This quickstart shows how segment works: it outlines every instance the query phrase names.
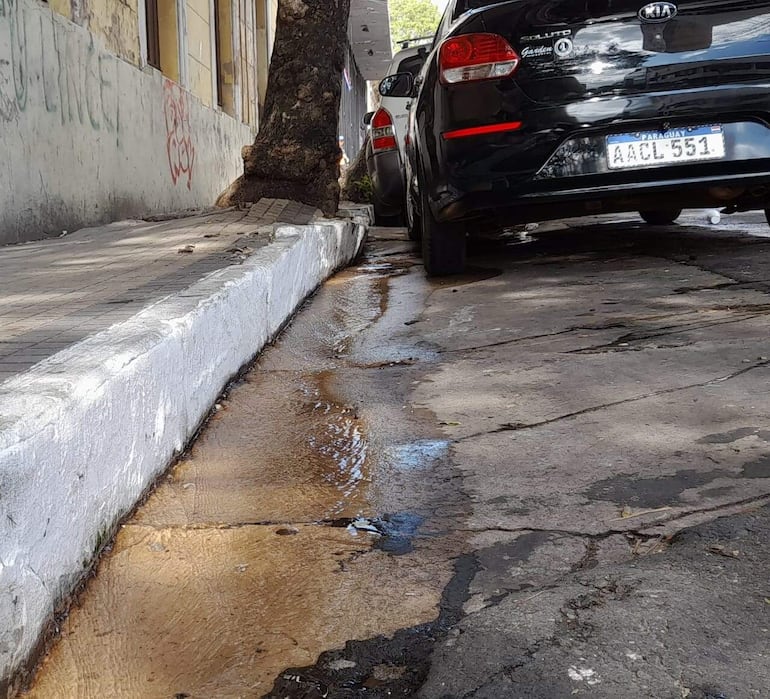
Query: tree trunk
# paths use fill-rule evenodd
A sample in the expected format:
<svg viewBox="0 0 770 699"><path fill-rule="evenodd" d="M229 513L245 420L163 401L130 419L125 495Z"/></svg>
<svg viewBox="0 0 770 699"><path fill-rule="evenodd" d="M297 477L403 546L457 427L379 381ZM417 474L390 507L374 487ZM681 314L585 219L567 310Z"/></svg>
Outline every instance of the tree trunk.
<svg viewBox="0 0 770 699"><path fill-rule="evenodd" d="M257 201L262 197L290 199L319 207L326 214L335 213L339 200L339 162L341 154L337 141L342 73L344 68L350 0L279 0L275 42L270 68L265 103L265 115L253 145L243 148L244 174L220 196L217 205L224 206Z"/></svg>

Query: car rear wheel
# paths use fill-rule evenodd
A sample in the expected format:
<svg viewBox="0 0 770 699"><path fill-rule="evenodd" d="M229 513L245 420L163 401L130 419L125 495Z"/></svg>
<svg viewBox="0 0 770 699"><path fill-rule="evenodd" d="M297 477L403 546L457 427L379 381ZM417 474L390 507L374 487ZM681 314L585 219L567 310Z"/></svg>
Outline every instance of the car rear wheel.
<svg viewBox="0 0 770 699"><path fill-rule="evenodd" d="M651 225L666 225L672 223L681 215L682 211L681 209L665 209L667 210L639 211L640 215L645 222Z"/></svg>
<svg viewBox="0 0 770 699"><path fill-rule="evenodd" d="M375 226L388 227L399 227L403 225L403 215L399 213L395 214L384 214L376 201L374 202Z"/></svg>
<svg viewBox="0 0 770 699"><path fill-rule="evenodd" d="M467 245L465 224L453 222L449 223L436 221L429 207L425 191L425 187L421 187L420 199L421 203L421 210L419 219L422 225L422 249L423 263L428 276L441 276L461 273L465 270Z"/></svg>
<svg viewBox="0 0 770 699"><path fill-rule="evenodd" d="M399 227L403 226L403 218L401 214L386 216L382 215L375 215L375 224L380 227Z"/></svg>
<svg viewBox="0 0 770 699"><path fill-rule="evenodd" d="M407 193L406 197L405 212L406 223L409 239L413 241L419 241L422 236L422 223L413 201L411 193Z"/></svg>

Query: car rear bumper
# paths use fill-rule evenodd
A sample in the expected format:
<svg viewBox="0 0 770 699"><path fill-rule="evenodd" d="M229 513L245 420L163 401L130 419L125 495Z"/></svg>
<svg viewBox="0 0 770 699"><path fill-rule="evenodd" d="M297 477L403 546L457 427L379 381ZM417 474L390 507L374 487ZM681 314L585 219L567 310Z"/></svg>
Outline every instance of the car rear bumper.
<svg viewBox="0 0 770 699"><path fill-rule="evenodd" d="M438 221L447 221L480 218L495 218L508 223L522 223L593 214L673 208L700 208L725 206L736 201L742 204L740 208L764 208L770 200L770 160L764 160L760 167L751 172L678 177L619 185L615 183L597 181L601 178L573 178L562 182L562 188L521 188L514 190L471 191L462 194L456 191L453 201L433 211Z"/></svg>
<svg viewBox="0 0 770 699"><path fill-rule="evenodd" d="M472 123L455 119L437 124L435 130L424 132L430 144L421 144L428 196L433 212L438 220L453 220L478 214L497 206L537 205L581 199L595 209L598 201L616 211L629 210L636 202L622 203L630 192L641 198L671 188L688 187L691 200L710 206L721 204L696 191L718 186L724 180L767 180L770 167L770 84L756 83L751 85L714 87L582 100L562 105L537 105L516 90L498 96L495 115L475 110L473 123L481 124L512 120L523 124L520 129L505 133L447 140L441 134ZM619 134L661 132L718 125L724 132L724 155L722 159L628 170L612 169L608 163L608 137ZM439 88L434 91L437 115L451 113L451 91ZM493 86L486 101L491 105Z"/></svg>

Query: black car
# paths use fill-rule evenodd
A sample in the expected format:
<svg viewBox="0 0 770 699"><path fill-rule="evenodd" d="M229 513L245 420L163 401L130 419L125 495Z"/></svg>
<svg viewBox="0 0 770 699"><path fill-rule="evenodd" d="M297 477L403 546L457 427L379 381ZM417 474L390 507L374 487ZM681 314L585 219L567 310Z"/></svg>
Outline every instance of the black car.
<svg viewBox="0 0 770 699"><path fill-rule="evenodd" d="M600 213L638 211L649 224L663 224L675 220L683 208L722 206L728 212L770 207L770 3L753 0L683 0L679 3L633 0L450 0L425 66L412 87L414 96L407 139L407 213L412 232L421 233L425 268L432 275L455 273L464 269L467 229L485 225L505 225Z"/></svg>

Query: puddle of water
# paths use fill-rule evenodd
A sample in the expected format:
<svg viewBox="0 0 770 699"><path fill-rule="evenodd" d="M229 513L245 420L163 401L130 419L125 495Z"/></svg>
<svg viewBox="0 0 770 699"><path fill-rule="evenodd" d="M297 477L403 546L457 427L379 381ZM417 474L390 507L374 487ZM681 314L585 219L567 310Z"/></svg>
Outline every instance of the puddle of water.
<svg viewBox="0 0 770 699"><path fill-rule="evenodd" d="M327 373L311 375L256 371L248 376L244 384L231 392L226 411L215 416L186 459L178 465L152 498L136 515L136 522L153 526L173 526L232 525L247 522L314 522L338 516L353 516L369 511L368 427L352 406L341 403L326 392Z"/></svg>
<svg viewBox="0 0 770 699"><path fill-rule="evenodd" d="M413 540L424 520L420 516L408 513L397 513L390 515L385 515L380 522L382 535L374 545L381 550L396 555L402 555L414 551Z"/></svg>
<svg viewBox="0 0 770 699"><path fill-rule="evenodd" d="M334 520L333 526L345 526L354 538L360 534L368 534L374 536L374 547L381 550L394 555L403 555L414 550L413 541L418 534L424 518L416 513L403 513L387 514L378 518L361 518Z"/></svg>
<svg viewBox="0 0 770 699"><path fill-rule="evenodd" d="M339 367L338 359L349 355L357 338L375 323L387 309L389 276L384 272L368 274L362 273L355 267L341 272L325 283L324 290L312 299L312 311L299 314L293 319L290 329L280 340L281 352L268 352L260 358L259 365L262 370L301 370L334 369Z"/></svg>
<svg viewBox="0 0 770 699"><path fill-rule="evenodd" d="M313 664L322 651L344 647L349 639L372 639L435 620L443 588L451 578L457 542L425 531L433 512L445 517L459 508L447 474L449 444L434 438L436 419L428 415L422 428L418 411L404 411L411 382L420 368L408 365L360 370L334 356L349 353L356 362L356 337L368 334L389 309L389 278L380 271L363 274L352 270L331 281L314 300L312 310L298 317L282 340L228 396L192 449L121 531L80 602L62 625L62 637L45 662L29 695L35 699L125 697L262 697L287 667ZM371 345L387 348L387 332L380 326ZM372 531L348 527L358 519L372 524ZM426 471L432 467L438 473L433 482Z"/></svg>
<svg viewBox="0 0 770 699"><path fill-rule="evenodd" d="M397 468L409 470L431 468L436 462L447 458L449 454L450 442L446 440L418 440L410 443L386 446L383 451L383 458L387 460Z"/></svg>
<svg viewBox="0 0 770 699"><path fill-rule="evenodd" d="M156 530L131 525L122 529L113 552L89 587L87 602L64 623L61 639L48 659L30 696L36 699L124 697L167 698L180 694L203 698L261 697L284 668L312 664L323 649L342 647L348 639L394 633L401 626L433 619L443 574L427 563L437 582L431 583L399 559L377 551L360 557L370 547L367 541L352 538L345 529L301 526L294 536L276 536L279 530L268 527L192 530Z"/></svg>

